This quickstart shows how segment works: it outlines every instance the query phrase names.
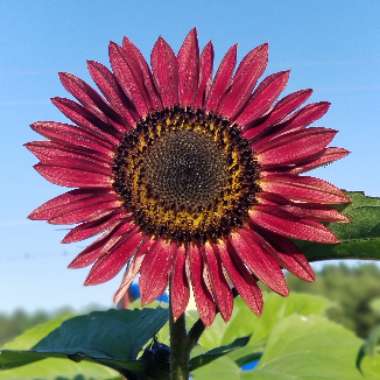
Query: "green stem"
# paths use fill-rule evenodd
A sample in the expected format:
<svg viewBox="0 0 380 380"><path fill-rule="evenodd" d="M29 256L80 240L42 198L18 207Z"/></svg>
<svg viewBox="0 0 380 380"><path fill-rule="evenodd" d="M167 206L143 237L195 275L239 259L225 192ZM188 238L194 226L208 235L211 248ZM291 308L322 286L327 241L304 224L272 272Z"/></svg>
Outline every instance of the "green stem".
<svg viewBox="0 0 380 380"><path fill-rule="evenodd" d="M188 350L190 353L193 348L194 348L205 329L205 325L203 323L199 318L194 324L190 330L188 336Z"/></svg>
<svg viewBox="0 0 380 380"><path fill-rule="evenodd" d="M170 309L169 311L170 315L169 319L170 335L170 380L189 380L189 360L190 352L188 348L188 340L186 331L185 318L184 314L179 318L175 322L172 315L172 305L170 299Z"/></svg>

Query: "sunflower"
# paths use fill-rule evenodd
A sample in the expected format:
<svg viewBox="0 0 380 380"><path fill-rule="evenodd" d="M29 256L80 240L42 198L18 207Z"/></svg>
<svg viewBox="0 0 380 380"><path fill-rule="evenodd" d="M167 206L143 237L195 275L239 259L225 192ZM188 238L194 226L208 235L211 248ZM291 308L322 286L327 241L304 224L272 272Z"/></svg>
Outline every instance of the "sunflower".
<svg viewBox="0 0 380 380"><path fill-rule="evenodd" d="M40 161L34 168L50 182L73 189L45 203L30 214L32 220L46 220L52 224L76 224L62 241L69 244L101 234L69 264L70 269L92 266L85 285L94 285L110 280L126 266L126 273L114 298L117 303L124 297L134 278L139 275L142 304L149 303L162 294L169 284L173 316L176 320L185 312L192 289L200 317L205 325L210 325L218 311L226 322L231 317L234 292L238 293L255 313L261 313L263 302L258 280L285 297L288 293L283 267L305 281L314 280L314 273L304 255L294 243L294 239L335 245L338 241L324 222L347 222L333 205L350 202L348 197L335 186L320 179L300 174L343 157L348 153L344 148L328 147L337 130L308 126L328 112L329 102L319 102L300 107L311 96L311 89L296 91L277 101L288 80L289 70L271 74L256 86L267 65L268 44L260 45L246 55L236 68L237 44L228 49L213 77L214 48L210 41L199 54L197 34L194 28L186 37L177 55L163 38L158 39L152 50L150 68L139 50L127 37L120 46L110 42L109 53L112 70L95 61L88 61L89 72L102 95L76 76L66 73L59 74L62 84L78 101L56 97L51 101L74 125L47 121L32 123L32 129L48 139L25 144Z"/></svg>

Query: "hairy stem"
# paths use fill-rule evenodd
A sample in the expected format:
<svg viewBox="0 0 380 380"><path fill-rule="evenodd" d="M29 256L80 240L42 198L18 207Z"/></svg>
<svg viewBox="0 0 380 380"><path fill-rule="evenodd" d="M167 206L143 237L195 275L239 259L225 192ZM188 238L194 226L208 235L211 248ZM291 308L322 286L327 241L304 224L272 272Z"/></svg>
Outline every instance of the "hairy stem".
<svg viewBox="0 0 380 380"><path fill-rule="evenodd" d="M175 322L172 313L172 305L170 299L170 311L169 309L170 317L169 323L170 331L170 380L188 380L189 376L189 370L188 366L189 362L189 356L190 352L188 348L188 339L186 331L185 318L184 314L179 318Z"/></svg>

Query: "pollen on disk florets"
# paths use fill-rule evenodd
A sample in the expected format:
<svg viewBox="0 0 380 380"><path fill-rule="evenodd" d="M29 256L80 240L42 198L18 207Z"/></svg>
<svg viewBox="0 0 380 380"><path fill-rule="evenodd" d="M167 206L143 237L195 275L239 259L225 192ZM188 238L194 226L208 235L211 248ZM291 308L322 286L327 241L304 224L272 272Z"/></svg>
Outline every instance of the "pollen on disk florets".
<svg viewBox="0 0 380 380"><path fill-rule="evenodd" d="M233 228L241 226L247 216L249 207L255 202L255 194L259 189L257 184L258 168L248 142L240 136L238 128L219 116L199 110L176 107L149 114L144 120L140 121L132 132L126 134L123 141L120 145L114 163L114 187L123 198L125 207L133 213L136 222L145 233L180 242L215 240L230 233Z"/></svg>

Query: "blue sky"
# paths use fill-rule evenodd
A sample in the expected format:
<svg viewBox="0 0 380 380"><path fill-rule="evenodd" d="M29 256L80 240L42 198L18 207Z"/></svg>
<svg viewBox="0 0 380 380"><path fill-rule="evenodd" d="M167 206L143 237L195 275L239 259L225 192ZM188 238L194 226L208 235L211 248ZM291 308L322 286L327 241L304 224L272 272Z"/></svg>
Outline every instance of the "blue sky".
<svg viewBox="0 0 380 380"><path fill-rule="evenodd" d="M40 308L52 309L64 305L79 307L95 302L108 306L119 279L108 284L90 288L81 286L87 271L67 270L66 266L85 243L67 246L58 244L64 234L64 228L26 220L26 215L42 202L60 193L61 189L45 181L32 169L35 159L21 145L27 141L39 138L27 126L35 120L65 120L48 100L52 97L66 95L57 78L57 71L71 72L87 80L86 59L93 59L107 63L107 45L110 39L119 42L125 34L136 43L147 57L157 35L162 35L177 49L185 35L193 26L197 26L201 45L213 39L218 61L231 44L238 41L240 57L253 47L265 41L270 42L270 63L267 73L290 68L292 72L287 92L310 87L315 89L312 101L327 100L332 102L331 110L318 125L341 130L334 143L349 148L353 152L348 158L316 173L346 189L357 190L362 189L371 195L380 195L379 155L380 145L380 1L258 1L125 1L74 0L58 1L1 0L0 5L0 108L2 135L0 142L1 183L0 190L0 287L2 291L0 311L10 311L17 307L33 310Z"/></svg>

